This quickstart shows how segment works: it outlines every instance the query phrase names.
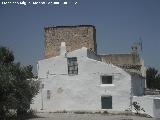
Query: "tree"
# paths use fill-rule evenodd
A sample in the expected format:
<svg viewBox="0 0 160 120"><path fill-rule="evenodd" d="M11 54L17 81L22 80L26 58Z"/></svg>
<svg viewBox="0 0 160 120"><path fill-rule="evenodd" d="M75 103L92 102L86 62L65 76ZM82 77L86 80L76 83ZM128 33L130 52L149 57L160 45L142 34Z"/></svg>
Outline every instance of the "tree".
<svg viewBox="0 0 160 120"><path fill-rule="evenodd" d="M14 56L12 52L8 49L5 47L0 47L0 64L5 64L3 63L7 64L8 63L12 63L14 60Z"/></svg>
<svg viewBox="0 0 160 120"><path fill-rule="evenodd" d="M147 87L151 89L160 89L160 74L157 72L159 71L154 68L151 68L151 67L147 69L146 73L146 77Z"/></svg>
<svg viewBox="0 0 160 120"><path fill-rule="evenodd" d="M138 102L134 101L132 104L136 112L136 114L138 114L142 111L145 112L144 108L142 108Z"/></svg>
<svg viewBox="0 0 160 120"><path fill-rule="evenodd" d="M27 66L21 66L20 63L14 63L14 56L12 52L8 49L4 47L0 47L0 119L4 119L10 114L10 110L15 110L17 114L17 116L23 115L30 109L30 105L32 102L32 98L38 93L39 87L39 83L33 79L34 77L33 73L32 72L32 67L31 65Z"/></svg>

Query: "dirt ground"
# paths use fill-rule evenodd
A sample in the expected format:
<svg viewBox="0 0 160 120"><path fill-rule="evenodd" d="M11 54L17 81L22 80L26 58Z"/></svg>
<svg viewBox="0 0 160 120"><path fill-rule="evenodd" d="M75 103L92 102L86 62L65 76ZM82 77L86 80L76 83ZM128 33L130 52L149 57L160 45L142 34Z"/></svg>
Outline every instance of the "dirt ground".
<svg viewBox="0 0 160 120"><path fill-rule="evenodd" d="M150 118L144 117L134 116L126 115L128 116L124 115L115 115L99 114L82 114L66 113L38 113L36 114L40 117L38 118L28 119L31 120L160 120L160 119Z"/></svg>

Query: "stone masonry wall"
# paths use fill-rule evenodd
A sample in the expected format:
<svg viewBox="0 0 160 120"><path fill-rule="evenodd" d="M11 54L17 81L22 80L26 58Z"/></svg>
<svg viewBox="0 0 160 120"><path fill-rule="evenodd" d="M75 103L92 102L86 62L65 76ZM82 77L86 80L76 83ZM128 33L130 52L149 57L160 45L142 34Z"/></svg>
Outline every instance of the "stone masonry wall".
<svg viewBox="0 0 160 120"><path fill-rule="evenodd" d="M88 47L86 48L90 49L96 53L97 53L96 36L96 30L94 26L90 25L81 25L77 26L64 26L48 27L44 29L45 31L45 58L49 58L54 56L58 56L60 53L60 48L61 42L65 42L66 44L66 48L68 52L78 49L79 49L83 47Z"/></svg>
<svg viewBox="0 0 160 120"><path fill-rule="evenodd" d="M111 63L117 65L137 65L142 64L140 62L140 58L138 54L134 54L130 53L131 54L112 54L104 55L100 55L103 61L107 63Z"/></svg>

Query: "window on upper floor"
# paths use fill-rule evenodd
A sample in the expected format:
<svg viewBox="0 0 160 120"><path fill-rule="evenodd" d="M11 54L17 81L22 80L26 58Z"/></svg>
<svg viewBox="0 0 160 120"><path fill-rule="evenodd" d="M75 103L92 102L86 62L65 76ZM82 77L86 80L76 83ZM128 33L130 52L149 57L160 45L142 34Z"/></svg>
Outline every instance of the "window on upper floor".
<svg viewBox="0 0 160 120"><path fill-rule="evenodd" d="M113 80L113 76L109 75L110 76L104 75L106 76L101 76L101 84L112 84Z"/></svg>
<svg viewBox="0 0 160 120"><path fill-rule="evenodd" d="M77 75L78 73L78 68L77 57L73 57L71 58L67 58L68 68L68 74L71 75Z"/></svg>

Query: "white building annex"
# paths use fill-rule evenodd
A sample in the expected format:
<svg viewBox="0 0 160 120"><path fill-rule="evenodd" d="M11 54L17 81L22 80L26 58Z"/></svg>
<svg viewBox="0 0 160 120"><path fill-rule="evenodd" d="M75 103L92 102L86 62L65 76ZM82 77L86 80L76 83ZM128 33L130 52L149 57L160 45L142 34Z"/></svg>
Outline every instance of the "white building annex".
<svg viewBox="0 0 160 120"><path fill-rule="evenodd" d="M137 74L129 73L118 67L101 61L101 58L91 51L84 47L80 49L75 50L71 52L66 52L66 47L64 42L61 42L60 55L55 57L47 58L49 59L40 60L38 63L38 78L41 82L41 89L38 95L35 97L34 102L31 107L38 111L48 112L69 111L82 111L97 112L101 111L106 110L110 112L121 112L129 109L131 104L135 101L139 103L143 109L144 108L146 114L148 114L153 117L160 117L160 98L156 98L151 96L144 96L145 78Z"/></svg>

